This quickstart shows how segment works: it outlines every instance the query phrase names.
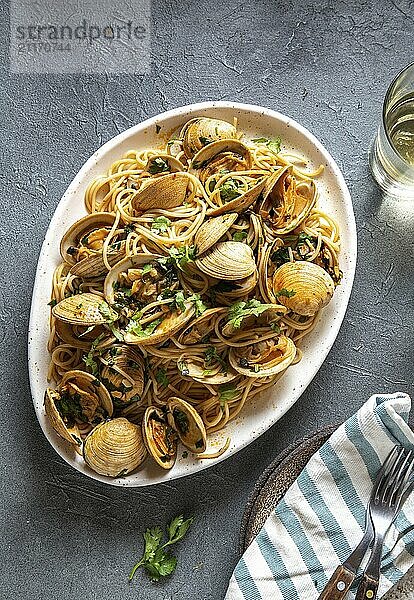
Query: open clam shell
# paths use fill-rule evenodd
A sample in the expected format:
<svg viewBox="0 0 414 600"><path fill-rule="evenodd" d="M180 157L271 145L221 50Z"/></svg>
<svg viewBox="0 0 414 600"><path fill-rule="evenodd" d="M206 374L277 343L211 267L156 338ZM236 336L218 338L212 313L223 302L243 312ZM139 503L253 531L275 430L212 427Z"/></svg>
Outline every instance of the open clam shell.
<svg viewBox="0 0 414 600"><path fill-rule="evenodd" d="M180 133L180 137L183 142L183 150L188 158L192 157L205 146L222 139L229 139L236 138L237 132L235 127L231 124L225 121L206 117L198 117L190 120L184 125Z"/></svg>
<svg viewBox="0 0 414 600"><path fill-rule="evenodd" d="M171 173L183 171L185 167L181 161L174 157L169 154L160 152L156 154L149 157L145 169L147 172L153 175L159 174L164 175L168 173Z"/></svg>
<svg viewBox="0 0 414 600"><path fill-rule="evenodd" d="M192 180L186 172L175 172L164 176L152 179L137 191L131 201L132 208L135 214L144 212L149 209L169 209L174 208L183 204L187 194L188 185Z"/></svg>
<svg viewBox="0 0 414 600"><path fill-rule="evenodd" d="M201 315L195 319L193 319L189 325L185 327L178 337L178 343L185 345L192 345L202 342L203 338L207 338L214 329L216 321L219 315L224 313L227 309L218 307L214 308L208 309Z"/></svg>
<svg viewBox="0 0 414 600"><path fill-rule="evenodd" d="M177 397L171 397L167 405L167 418L170 425L176 432L180 440L184 446L194 453L201 453L205 451L206 447L206 438L207 440L206 430L202 419L192 405Z"/></svg>
<svg viewBox="0 0 414 600"><path fill-rule="evenodd" d="M77 294L63 299L52 308L52 314L58 319L74 325L89 326L104 324L116 320L117 314L109 306L101 296L89 292L87 293Z"/></svg>
<svg viewBox="0 0 414 600"><path fill-rule="evenodd" d="M139 335L130 328L124 332L124 341L128 344L151 345L160 344L176 334L191 318L194 314L196 309L193 302L185 301L185 310L181 312L176 311L167 313L162 318L153 331L147 334L141 333ZM156 255L144 254L137 254L126 258L115 265L108 274L104 283L104 293L109 304L115 303L115 285L119 280L120 274L129 270L127 269L138 269L144 265L156 260L161 257Z"/></svg>
<svg viewBox="0 0 414 600"><path fill-rule="evenodd" d="M234 281L246 278L254 273L256 269L256 265L252 249L246 244L239 242L227 241L218 243L203 255L195 260L196 266L203 272L211 277L221 280Z"/></svg>
<svg viewBox="0 0 414 600"><path fill-rule="evenodd" d="M86 464L92 469L99 474L111 477L120 477L132 472L144 461L147 456L147 452L143 440L140 428L126 419L119 417L101 424L94 428L89 434L85 440L83 448L83 454Z"/></svg>
<svg viewBox="0 0 414 600"><path fill-rule="evenodd" d="M266 377L275 375L285 370L293 361L296 355L296 347L293 341L284 335L280 335L274 339L270 339L254 343L248 346L234 347L230 347L229 357L229 361L234 370L241 374L249 377L258 378Z"/></svg>
<svg viewBox="0 0 414 600"><path fill-rule="evenodd" d="M312 316L329 303L334 293L335 285L333 280L329 274L321 267L311 262L303 261L285 263L276 270L273 276L273 292L278 297L278 301L292 311L300 315L307 316ZM280 294L281 290L288 292Z"/></svg>
<svg viewBox="0 0 414 600"><path fill-rule="evenodd" d="M74 347L84 350L89 350L92 342L99 336L106 331L103 327L99 325L95 327L90 331L90 327L74 326L66 322L56 318L55 325L55 331L60 340L66 344L69 344Z"/></svg>
<svg viewBox="0 0 414 600"><path fill-rule="evenodd" d="M144 389L144 371L145 369L142 355L133 347L120 344L113 344L109 350L102 357L102 361L104 366L101 372L101 378L110 392L115 406L123 407L132 402L140 400Z"/></svg>
<svg viewBox="0 0 414 600"><path fill-rule="evenodd" d="M194 242L196 246L198 256L199 256L209 249L229 230L232 224L238 219L238 213L229 213L207 220L200 226L195 235Z"/></svg>
<svg viewBox="0 0 414 600"><path fill-rule="evenodd" d="M108 272L102 256L102 246L115 220L115 214L104 212L96 212L82 218L72 225L62 238L60 246L60 252L63 259L72 265L70 271L74 275L84 278L91 278L100 277ZM107 254L107 258L110 265L114 264L124 256L125 252L125 242L119 241L114 248L109 247Z"/></svg>
<svg viewBox="0 0 414 600"><path fill-rule="evenodd" d="M209 208L206 214L209 216L215 216L220 215L229 211L233 211L240 213L246 210L257 201L264 188L266 183L266 179L262 179L247 191L241 194L236 198L216 208Z"/></svg>
<svg viewBox="0 0 414 600"><path fill-rule="evenodd" d="M177 442L178 438L176 433L168 422L164 411L154 406L150 406L145 411L142 423L142 433L144 442L148 452L158 465L165 469L171 469L175 463L177 455Z"/></svg>
<svg viewBox="0 0 414 600"><path fill-rule="evenodd" d="M259 209L259 213L271 227L272 231L275 235L282 235L291 231L297 227L306 217L312 209L315 204L317 197L316 187L313 181L297 184L291 166L286 166L285 168L269 177L263 192L263 200L260 205Z"/></svg>
<svg viewBox="0 0 414 600"><path fill-rule="evenodd" d="M93 426L112 415L113 407L111 398L105 386L93 376L88 373L77 370L73 370L66 373L56 390L50 388L46 390L44 401L45 411L53 428L64 439L75 445L77 452L82 443L81 434L79 428L80 424L89 424Z"/></svg>
<svg viewBox="0 0 414 600"><path fill-rule="evenodd" d="M59 391L47 387L44 398L44 405L46 414L53 428L59 436L77 447L77 451L81 447L82 443L81 435L77 423L73 420L65 422L57 407L59 406L59 402L61 398Z"/></svg>
<svg viewBox="0 0 414 600"><path fill-rule="evenodd" d="M218 385L230 382L237 377L237 373L228 365L223 365L220 361L213 360L211 365L206 366L203 357L192 354L187 354L183 353L178 360L178 366L183 376L192 378L194 380L207 385Z"/></svg>
<svg viewBox="0 0 414 600"><path fill-rule="evenodd" d="M252 156L248 147L237 139L224 139L212 143L201 149L193 158L189 166L189 172L198 176L203 183L210 174L216 173L223 169L227 169L228 171L247 170L251 168L252 162Z"/></svg>

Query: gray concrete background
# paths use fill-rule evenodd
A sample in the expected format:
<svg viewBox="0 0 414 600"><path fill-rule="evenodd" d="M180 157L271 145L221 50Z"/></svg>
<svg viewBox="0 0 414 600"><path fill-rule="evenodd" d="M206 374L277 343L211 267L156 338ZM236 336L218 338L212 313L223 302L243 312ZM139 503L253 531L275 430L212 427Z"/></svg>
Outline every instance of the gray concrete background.
<svg viewBox="0 0 414 600"><path fill-rule="evenodd" d="M9 75L7 53L7 11L4 1L0 9L4 58L1 69L1 180L2 184L0 330L2 489L1 520L0 597L19 599L169 599L220 600L237 557L236 549L239 526L245 502L258 476L279 451L294 440L322 426L346 419L373 392L413 391L413 211L404 214L403 207L383 202L367 171L367 149L376 127L386 86L398 70L413 59L414 3L406 0L280 2L265 0L252 3L234 0L182 1L153 0L152 68L150 76L23 76ZM323 142L341 166L353 198L359 238L359 257L355 284L349 308L338 339L316 378L290 412L263 436L233 458L194 477L150 488L132 490L112 488L92 481L75 472L58 457L41 433L32 407L27 372L26 339L31 293L38 254L46 228L60 197L81 165L101 144L119 132L148 117L176 106L209 99L226 99L259 104L282 111L304 124ZM125 576L142 550L141 534L147 526L164 523L180 512L197 517L193 527L177 551L179 565L173 578L156 586L141 576L130 586Z"/></svg>

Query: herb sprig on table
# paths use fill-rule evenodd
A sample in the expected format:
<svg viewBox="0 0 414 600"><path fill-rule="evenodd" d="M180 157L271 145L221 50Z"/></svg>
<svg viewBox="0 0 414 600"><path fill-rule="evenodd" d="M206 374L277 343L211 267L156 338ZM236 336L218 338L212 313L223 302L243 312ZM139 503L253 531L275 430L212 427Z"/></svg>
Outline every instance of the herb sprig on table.
<svg viewBox="0 0 414 600"><path fill-rule="evenodd" d="M167 529L168 537L168 541L162 544L163 537L163 533L160 527L149 529L143 534L145 545L143 556L134 566L129 575L129 581L132 581L139 567L143 567L150 577L152 581L158 581L163 577L170 575L174 572L177 564L177 560L172 554L164 550L169 546L174 544L181 540L186 534L195 517L184 519L184 515L179 515L172 520Z"/></svg>

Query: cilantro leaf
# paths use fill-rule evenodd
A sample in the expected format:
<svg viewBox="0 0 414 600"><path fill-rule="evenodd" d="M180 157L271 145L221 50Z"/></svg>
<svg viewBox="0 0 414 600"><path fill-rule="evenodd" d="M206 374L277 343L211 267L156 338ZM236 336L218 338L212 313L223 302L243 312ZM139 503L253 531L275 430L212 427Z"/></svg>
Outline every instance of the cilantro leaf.
<svg viewBox="0 0 414 600"><path fill-rule="evenodd" d="M187 300L193 302L194 305L196 310L196 316L200 316L206 309L207 311L207 306L205 305L201 299L199 294L193 294L193 295L187 298Z"/></svg>
<svg viewBox="0 0 414 600"><path fill-rule="evenodd" d="M184 537L194 520L194 516L186 520L185 520L183 515L180 515L172 520L168 527L169 541L163 546L165 547L172 544L177 542Z"/></svg>
<svg viewBox="0 0 414 600"><path fill-rule="evenodd" d="M131 332L139 337L146 337L152 334L155 330L158 325L162 322L161 318L156 319L150 323L146 327L142 327L138 320L140 317L136 318L136 314L134 319L134 316L129 323L127 327L127 332Z"/></svg>
<svg viewBox="0 0 414 600"><path fill-rule="evenodd" d="M168 263L168 261L172 262L175 266L181 270L184 270L188 262L195 260L196 256L196 250L195 246L183 246L180 248L171 247L169 251L169 258L163 259L159 259L159 262L164 261Z"/></svg>
<svg viewBox="0 0 414 600"><path fill-rule="evenodd" d="M154 218L151 224L151 231L161 233L166 232L171 223L170 219L164 216L160 216Z"/></svg>
<svg viewBox="0 0 414 600"><path fill-rule="evenodd" d="M273 140L267 139L269 138L265 138L261 137L263 138L256 138L251 140L255 143L261 143L266 144L266 145L273 153L277 154L280 152L281 146L281 139L282 138L278 137Z"/></svg>
<svg viewBox="0 0 414 600"><path fill-rule="evenodd" d="M178 291L175 295L174 300L174 302L177 308L182 312L186 311L185 298L184 294L182 291Z"/></svg>

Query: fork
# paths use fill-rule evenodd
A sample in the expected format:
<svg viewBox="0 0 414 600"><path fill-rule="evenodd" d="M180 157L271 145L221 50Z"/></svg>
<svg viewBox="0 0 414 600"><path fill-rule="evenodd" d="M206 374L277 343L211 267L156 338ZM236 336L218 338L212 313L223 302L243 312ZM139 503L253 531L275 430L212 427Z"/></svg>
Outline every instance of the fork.
<svg viewBox="0 0 414 600"><path fill-rule="evenodd" d="M388 477L383 479L369 502L369 512L374 532L374 542L370 558L366 566L354 600L375 600L379 584L381 556L385 537L387 532L413 485L410 481L410 477L414 469L414 451L401 451Z"/></svg>

